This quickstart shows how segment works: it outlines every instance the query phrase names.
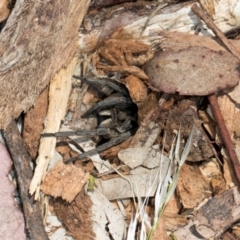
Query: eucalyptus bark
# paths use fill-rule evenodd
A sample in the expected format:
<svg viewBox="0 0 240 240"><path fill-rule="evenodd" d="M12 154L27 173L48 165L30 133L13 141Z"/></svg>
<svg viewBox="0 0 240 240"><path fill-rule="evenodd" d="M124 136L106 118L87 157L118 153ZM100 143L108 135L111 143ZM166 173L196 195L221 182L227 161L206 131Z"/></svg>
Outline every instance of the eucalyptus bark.
<svg viewBox="0 0 240 240"><path fill-rule="evenodd" d="M67 66L75 55L78 50L78 30L84 16L88 8L90 0L74 0L70 1L60 0L37 1L23 0L18 0L7 21L6 25L0 34L0 84L1 88L0 95L0 128L5 128L11 120L18 117L20 113L26 111L32 106L42 90L47 86L50 80L60 68Z"/></svg>

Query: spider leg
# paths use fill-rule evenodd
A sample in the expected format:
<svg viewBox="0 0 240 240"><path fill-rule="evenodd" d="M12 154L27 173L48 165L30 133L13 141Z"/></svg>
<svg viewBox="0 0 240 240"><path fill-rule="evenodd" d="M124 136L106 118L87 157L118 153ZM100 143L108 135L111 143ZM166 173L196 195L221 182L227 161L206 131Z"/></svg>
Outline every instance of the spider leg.
<svg viewBox="0 0 240 240"><path fill-rule="evenodd" d="M108 78L87 78L75 76L72 76L75 78L87 83L88 84L92 86L97 88L101 88L100 91L106 95L110 95L108 87L115 91L122 94L122 95L127 96L129 95L128 91L125 86L125 85L121 83Z"/></svg>
<svg viewBox="0 0 240 240"><path fill-rule="evenodd" d="M113 131L115 132L111 135L108 136L113 137L117 136L116 135L116 133L123 133L133 128L134 127L134 123L131 117L127 116L126 115L124 119L118 119L118 116L114 116L116 111L115 111L116 109L110 111L111 113L112 118L109 118L103 121L99 124L99 127L103 127L116 129L118 131ZM101 111L100 113L102 113Z"/></svg>
<svg viewBox="0 0 240 240"><path fill-rule="evenodd" d="M77 156L78 157L71 158L65 161L65 163L67 163L74 162L74 161L83 159L83 158L91 156L95 154L103 151L111 147L121 143L122 142L126 140L133 135L133 133L132 131L128 131L128 132L123 133L118 136L119 137L114 138L107 142L101 145L96 147L96 148L89 151L83 153Z"/></svg>
<svg viewBox="0 0 240 240"><path fill-rule="evenodd" d="M105 135L109 135L113 134L114 129L113 131L111 128L103 127L102 127L95 129L91 130L87 130L69 131L62 132L50 133L44 133L40 135L43 137L61 137L78 136L85 136L92 137L96 135L101 136Z"/></svg>
<svg viewBox="0 0 240 240"><path fill-rule="evenodd" d="M126 97L118 93L116 93L111 95L105 99L97 103L82 115L82 118L85 118L102 110L109 109L107 108L112 108L125 109L133 105L133 103L130 97Z"/></svg>

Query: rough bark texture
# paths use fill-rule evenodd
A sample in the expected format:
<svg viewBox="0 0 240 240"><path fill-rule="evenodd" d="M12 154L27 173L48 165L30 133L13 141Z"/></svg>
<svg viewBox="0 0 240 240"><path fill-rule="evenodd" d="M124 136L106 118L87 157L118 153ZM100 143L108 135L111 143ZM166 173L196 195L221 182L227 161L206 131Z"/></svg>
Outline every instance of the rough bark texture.
<svg viewBox="0 0 240 240"><path fill-rule="evenodd" d="M0 82L1 86L0 99L0 127L5 128L12 118L18 117L20 113L30 108L34 103L41 91L45 88L49 81L60 68L69 64L78 49L77 44L78 34L78 30L89 4L89 0L83 0L79 1L75 0L70 1L58 0L59 1L49 0L44 2L40 1L18 0L11 14L8 19L7 23L0 35Z"/></svg>
<svg viewBox="0 0 240 240"><path fill-rule="evenodd" d="M9 151L14 164L15 169L17 177L24 214L27 234L30 235L30 239L39 240L47 240L48 237L44 229L44 226L42 221L41 212L38 203L34 201L32 197L28 193L28 189L32 176L32 169L29 161L30 157L26 149L22 140L21 135L16 124L13 120L7 127L4 132L4 136Z"/></svg>

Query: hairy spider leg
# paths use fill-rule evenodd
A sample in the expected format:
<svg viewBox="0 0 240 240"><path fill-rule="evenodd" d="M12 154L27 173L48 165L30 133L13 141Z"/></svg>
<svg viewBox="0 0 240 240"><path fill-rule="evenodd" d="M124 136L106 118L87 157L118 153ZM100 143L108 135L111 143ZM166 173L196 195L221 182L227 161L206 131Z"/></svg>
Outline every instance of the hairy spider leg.
<svg viewBox="0 0 240 240"><path fill-rule="evenodd" d="M68 159L69 160L64 161L64 163L68 163L73 162L77 160L80 160L86 157L89 157L99 152L101 152L107 149L112 147L113 146L117 145L126 140L133 135L133 133L132 131L128 131L128 132L123 133L118 136L119 137L114 138L111 140L101 145L96 147L96 148L89 151L85 152L81 154L76 157Z"/></svg>
<svg viewBox="0 0 240 240"><path fill-rule="evenodd" d="M126 97L118 93L116 93L111 95L105 99L97 103L82 115L82 118L85 118L89 116L90 115L95 114L100 111L103 110L110 108L112 108L125 109L133 105L133 103L130 97Z"/></svg>
<svg viewBox="0 0 240 240"><path fill-rule="evenodd" d="M121 83L110 79L108 78L89 78L79 77L74 75L73 77L87 83L88 84L94 87L104 86L102 87L104 88L99 91L103 92L105 95L109 95L110 94L109 91L103 89L105 88L106 86L110 88L119 93L120 93L125 96L129 96L129 93L124 84Z"/></svg>

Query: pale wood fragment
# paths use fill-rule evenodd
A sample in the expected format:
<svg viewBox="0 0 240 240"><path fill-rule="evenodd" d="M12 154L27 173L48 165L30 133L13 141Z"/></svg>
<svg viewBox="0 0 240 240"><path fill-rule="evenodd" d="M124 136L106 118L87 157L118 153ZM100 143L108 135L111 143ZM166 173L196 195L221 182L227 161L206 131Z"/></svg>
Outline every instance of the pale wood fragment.
<svg viewBox="0 0 240 240"><path fill-rule="evenodd" d="M71 88L71 78L74 72L75 67L77 62L77 58L74 58L66 69L61 69L59 73L52 79L49 92L49 106L45 124L45 132L56 132L59 130L61 122L64 118ZM39 191L39 186L43 178L46 173L49 162L53 155L55 149L56 141L56 137L45 138L41 139L39 150L39 154L37 160L36 159L37 164L33 178L31 182L29 191L31 195L37 190L35 197L37 200Z"/></svg>

